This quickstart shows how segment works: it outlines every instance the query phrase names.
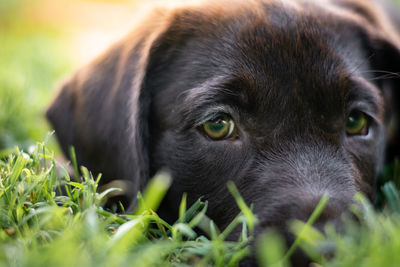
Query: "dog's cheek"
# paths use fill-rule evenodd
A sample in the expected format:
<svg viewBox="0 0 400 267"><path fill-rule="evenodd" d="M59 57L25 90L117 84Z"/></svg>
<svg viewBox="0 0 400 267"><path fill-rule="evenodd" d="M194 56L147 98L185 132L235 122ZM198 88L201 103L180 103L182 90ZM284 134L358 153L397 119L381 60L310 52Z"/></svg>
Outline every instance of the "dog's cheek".
<svg viewBox="0 0 400 267"><path fill-rule="evenodd" d="M152 154L152 170L155 171L165 168L171 172L173 179L173 189L179 193L187 192L193 198L204 196L212 199L216 192L222 191L226 191L226 184L228 180L236 180L239 172L248 159L248 150L243 143L239 142L221 141L214 141L208 140L193 130L186 133L177 133L173 131L167 131L162 135L153 149Z"/></svg>
<svg viewBox="0 0 400 267"><path fill-rule="evenodd" d="M349 139L346 144L346 149L353 168L357 174L355 178L355 181L359 190L373 200L375 196L376 178L383 169L384 165L386 144L384 129L382 125L378 125L374 130L374 136L368 140Z"/></svg>

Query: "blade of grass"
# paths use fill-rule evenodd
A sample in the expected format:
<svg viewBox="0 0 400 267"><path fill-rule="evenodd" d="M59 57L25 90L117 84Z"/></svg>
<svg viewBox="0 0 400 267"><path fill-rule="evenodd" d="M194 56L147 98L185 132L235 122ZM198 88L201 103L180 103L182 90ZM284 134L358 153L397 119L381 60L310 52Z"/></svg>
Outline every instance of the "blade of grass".
<svg viewBox="0 0 400 267"><path fill-rule="evenodd" d="M257 218L254 215L241 196L237 188L233 182L229 181L227 184L229 190L235 199L236 202L240 209L246 217L248 224L250 232L253 233L254 231L254 227L257 222Z"/></svg>
<svg viewBox="0 0 400 267"><path fill-rule="evenodd" d="M75 178L78 178L80 175L78 166L76 156L75 149L72 145L69 149L69 152L72 165L74 170L75 176Z"/></svg>
<svg viewBox="0 0 400 267"><path fill-rule="evenodd" d="M319 202L308 220L304 226L303 230L299 233L297 237L289 249L286 253L283 258L283 262L287 262L290 258L294 252L299 246L300 242L302 242L303 236L302 236L306 230L306 228L310 227L313 225L320 215L325 207L328 201L329 197L325 194L321 198Z"/></svg>

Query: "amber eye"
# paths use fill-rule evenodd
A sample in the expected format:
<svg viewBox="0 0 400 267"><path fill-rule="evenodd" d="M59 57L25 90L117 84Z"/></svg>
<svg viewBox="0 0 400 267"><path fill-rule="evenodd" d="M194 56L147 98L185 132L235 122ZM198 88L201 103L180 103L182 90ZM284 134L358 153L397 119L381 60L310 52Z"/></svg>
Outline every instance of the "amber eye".
<svg viewBox="0 0 400 267"><path fill-rule="evenodd" d="M367 135L368 133L368 120L366 116L363 112L359 111L353 111L348 115L346 125L346 131L348 135Z"/></svg>
<svg viewBox="0 0 400 267"><path fill-rule="evenodd" d="M204 131L211 139L216 140L221 140L229 138L233 136L235 132L236 129L235 124L231 118L228 115L224 114L220 115L214 119L210 120L206 122L202 125Z"/></svg>

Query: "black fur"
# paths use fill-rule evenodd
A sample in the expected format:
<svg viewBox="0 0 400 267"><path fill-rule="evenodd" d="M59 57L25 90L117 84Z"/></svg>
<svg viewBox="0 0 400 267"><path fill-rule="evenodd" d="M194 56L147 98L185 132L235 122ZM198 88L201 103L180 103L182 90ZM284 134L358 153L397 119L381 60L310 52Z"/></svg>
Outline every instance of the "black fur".
<svg viewBox="0 0 400 267"><path fill-rule="evenodd" d="M93 171L103 173L103 184L116 179L128 180L130 187L126 190L133 208L137 191L143 189L148 179L161 169L169 170L173 178L173 183L159 211L162 217L173 221L183 192L187 192L190 202L203 195L209 202L208 215L223 229L239 211L226 186L227 181L233 180L247 203L254 204L254 210L261 222L256 229L257 233L268 227L277 227L286 232L286 222L294 218L306 220L323 194L328 194L330 198L327 207L317 223L321 226L328 221L339 223L340 216L352 202L355 192L361 192L374 199L376 178L383 167L386 153L391 159L399 149L398 129L387 125L396 125L399 82L395 74L381 75L400 71L400 34L387 19L383 10L373 1L333 1L322 4L300 1L245 1L213 3L159 11L130 35L113 46L109 51L76 74L64 87L48 111L48 117L65 152L72 144L76 149L79 163ZM211 141L199 129L207 116L216 112L230 113L238 128L238 138L219 141ZM356 108L369 116L370 124L368 136L347 136L345 129L346 116ZM297 265L304 263L298 258Z"/></svg>

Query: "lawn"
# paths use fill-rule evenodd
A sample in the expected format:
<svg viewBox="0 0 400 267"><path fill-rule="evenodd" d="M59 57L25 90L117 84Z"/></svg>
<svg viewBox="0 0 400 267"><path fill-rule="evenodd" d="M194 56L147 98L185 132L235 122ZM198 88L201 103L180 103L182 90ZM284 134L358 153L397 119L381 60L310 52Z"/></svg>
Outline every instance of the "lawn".
<svg viewBox="0 0 400 267"><path fill-rule="evenodd" d="M291 229L299 237L292 248L286 247L279 234L270 229L261 236L254 236L253 229L258 219L251 211L251 203L244 203L233 184L227 185L242 210L226 229L220 229L206 216L207 202L200 199L189 208L184 195L180 207L180 215L174 224L169 224L158 217L156 210L170 183L169 175L161 173L154 178L143 194L138 196L139 207L132 213L113 213L101 208L108 192L100 193L96 192L98 182L101 177L93 177L84 166L74 180L66 170L65 163L59 163L60 152L43 116L46 107L54 94L58 83L79 66L101 51L108 42L122 34L128 28L113 32L115 25L101 25L99 31L96 17L82 19L82 9L91 7L125 13L122 0L115 3L75 0L77 7L63 0L66 18L57 17L59 6L46 0L0 0L0 237L0 266L236 266L243 257L253 252L261 266L289 266L288 258L294 249L302 249L313 259L317 266L399 266L400 260L400 165L396 163L389 164L379 179L378 200L374 205L358 194L362 208L354 207L353 211L362 223L357 224L344 216L346 230L340 234L328 226L324 235L310 227L323 207L326 199L322 200L306 224L294 220ZM235 226L243 227L242 234L237 242L227 241L226 237ZM255 246L248 245L255 240ZM74 169L79 168L72 162ZM71 23L71 16L76 19ZM201 236L197 230L202 229Z"/></svg>
<svg viewBox="0 0 400 267"><path fill-rule="evenodd" d="M179 217L174 224L170 225L157 215L156 210L170 183L170 178L166 173L161 173L152 179L143 195L138 195L138 208L132 213L115 214L102 208L103 199L111 190L101 193L96 192L98 182L101 177L93 177L85 167L80 168L82 175L76 174L77 179L72 179L64 167L54 159L54 153L46 148L47 140L25 152L17 148L11 153L0 161L0 266L203 266L237 266L239 261L253 250L261 266L291 266L287 260L295 249L302 249L320 266L398 266L400 260L400 204L398 192L392 182L386 182L382 189L382 196L385 200L385 205L378 211L361 195L356 195L363 208L352 208L362 223L358 224L348 218L344 217L346 229L344 233L338 233L328 224L325 235L310 227L326 204L326 198L322 198L308 222L293 221L290 228L297 236L297 240L290 248L286 248L279 234L270 229L256 239L253 232L257 219L247 204L243 200L232 182L227 185L242 210L226 229L220 229L206 216L207 202L200 199L189 208L184 195L179 208ZM236 243L225 239L236 226L242 227L242 233ZM391 178L395 169L389 167L386 175ZM257 240L255 247L248 246L253 240ZM200 236L196 231L196 227L204 231ZM397 183L400 177L397 173Z"/></svg>

